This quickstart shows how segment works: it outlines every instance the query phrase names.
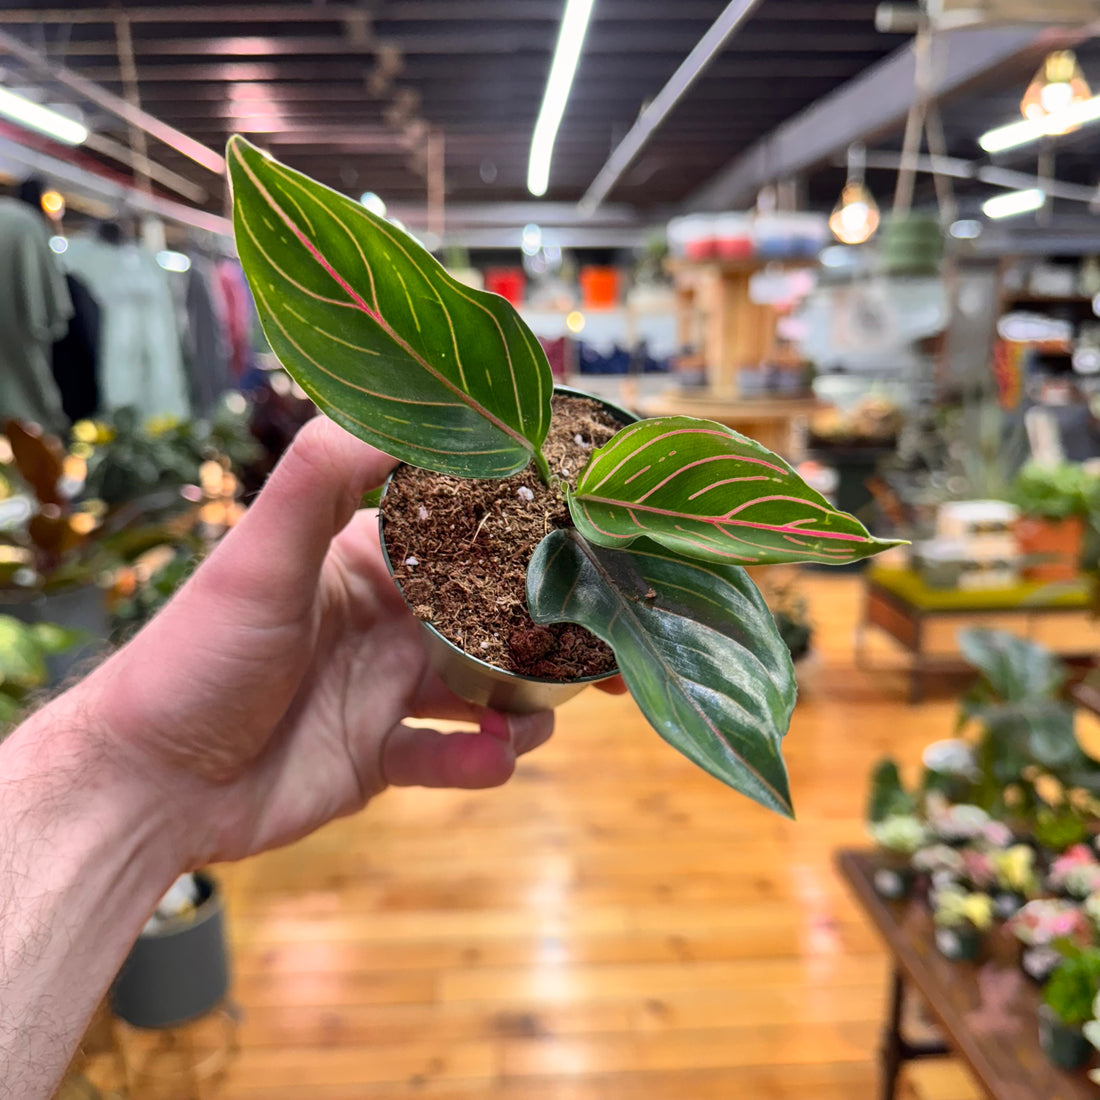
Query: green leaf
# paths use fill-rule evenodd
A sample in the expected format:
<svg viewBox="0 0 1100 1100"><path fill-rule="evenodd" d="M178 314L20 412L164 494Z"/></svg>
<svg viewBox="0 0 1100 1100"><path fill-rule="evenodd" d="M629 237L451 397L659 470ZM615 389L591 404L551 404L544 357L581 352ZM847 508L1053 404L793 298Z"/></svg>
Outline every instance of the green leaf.
<svg viewBox="0 0 1100 1100"><path fill-rule="evenodd" d="M1009 702L1038 698L1052 698L1058 695L1066 678L1065 664L1045 647L1005 632L970 627L957 633L959 648L964 660L982 674L989 688L997 698Z"/></svg>
<svg viewBox="0 0 1100 1100"><path fill-rule="evenodd" d="M867 820L873 824L880 824L892 816L913 814L916 809L916 801L906 790L902 782L897 764L891 757L880 761L872 771L871 788L868 801Z"/></svg>
<svg viewBox="0 0 1100 1100"><path fill-rule="evenodd" d="M528 570L527 591L530 613L538 624L566 621L581 624L612 646L628 688L648 720L664 739L707 772L767 807L789 816L793 811L781 746L795 702L796 688L791 658L764 600L743 569L687 561L646 540L623 552L593 546L572 529L552 532L537 548Z"/></svg>
<svg viewBox="0 0 1100 1100"><path fill-rule="evenodd" d="M21 689L36 687L44 683L47 677L47 671L41 650L28 626L10 616L0 615L0 685L13 685Z"/></svg>
<svg viewBox="0 0 1100 1100"><path fill-rule="evenodd" d="M28 627L33 639L44 655L57 655L65 652L82 642L91 641L91 635L86 631L66 627L53 623L37 623Z"/></svg>
<svg viewBox="0 0 1100 1100"><path fill-rule="evenodd" d="M549 428L552 379L547 359L535 337L504 298L466 287L453 278L409 236L354 201L275 161L236 135L226 150L233 190L235 232L240 257L255 296L266 335L282 364L321 409L347 430L401 460L442 473L468 477L504 477L523 469L539 450Z"/></svg>
<svg viewBox="0 0 1100 1100"><path fill-rule="evenodd" d="M839 564L860 560L899 543L874 539L854 517L839 511L806 484L785 461L756 442L719 423L688 417L673 417L641 421L624 429L593 455L569 500L573 520L585 537L601 546L623 548L645 535L680 554L725 564L756 564L809 561Z"/></svg>

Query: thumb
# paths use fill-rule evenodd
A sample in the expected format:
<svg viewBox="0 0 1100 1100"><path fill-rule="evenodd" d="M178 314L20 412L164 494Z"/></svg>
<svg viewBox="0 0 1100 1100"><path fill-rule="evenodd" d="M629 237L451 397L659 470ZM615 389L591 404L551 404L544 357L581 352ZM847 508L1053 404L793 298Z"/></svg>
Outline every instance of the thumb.
<svg viewBox="0 0 1100 1100"><path fill-rule="evenodd" d="M291 621L305 615L312 605L318 578L332 539L346 526L358 508L364 492L381 484L398 461L357 439L323 416L317 416L303 427L238 525L223 539L198 574L206 591L203 596L233 601L251 625Z"/></svg>

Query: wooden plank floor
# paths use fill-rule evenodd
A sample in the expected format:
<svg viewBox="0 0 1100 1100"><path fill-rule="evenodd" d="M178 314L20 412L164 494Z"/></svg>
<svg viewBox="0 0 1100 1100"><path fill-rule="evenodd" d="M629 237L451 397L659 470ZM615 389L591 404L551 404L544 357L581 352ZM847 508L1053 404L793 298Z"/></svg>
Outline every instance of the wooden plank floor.
<svg viewBox="0 0 1100 1100"><path fill-rule="evenodd" d="M733 1097L844 1100L875 1095L874 1063L887 977L883 952L831 868L833 849L862 842L861 813L869 767L886 751L912 763L928 740L950 735L954 707L949 694L915 709L904 704L906 682L898 675L860 673L851 664L859 581L816 574L805 580L821 642L816 684L803 693L786 746L799 821L787 823L730 792L682 760L650 731L628 698L612 699L590 691L560 711L556 739L525 762L507 790L483 793L390 791L357 818L341 822L292 847L221 871L229 891L235 959L235 997L243 1009L242 1052L217 1095L227 1100L322 1100L434 1098L521 1100L704 1100ZM961 1069L928 1064L906 1081L905 1095L930 1100L960 1100L976 1095Z"/></svg>

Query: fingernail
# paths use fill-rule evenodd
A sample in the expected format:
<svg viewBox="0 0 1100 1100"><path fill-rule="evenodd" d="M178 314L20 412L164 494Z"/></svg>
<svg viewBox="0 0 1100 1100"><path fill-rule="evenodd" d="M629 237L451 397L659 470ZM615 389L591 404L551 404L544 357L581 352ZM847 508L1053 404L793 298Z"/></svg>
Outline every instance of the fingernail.
<svg viewBox="0 0 1100 1100"><path fill-rule="evenodd" d="M482 716L480 723L480 731L484 734L510 744L512 737L512 733L509 721L506 715L493 710L487 710Z"/></svg>

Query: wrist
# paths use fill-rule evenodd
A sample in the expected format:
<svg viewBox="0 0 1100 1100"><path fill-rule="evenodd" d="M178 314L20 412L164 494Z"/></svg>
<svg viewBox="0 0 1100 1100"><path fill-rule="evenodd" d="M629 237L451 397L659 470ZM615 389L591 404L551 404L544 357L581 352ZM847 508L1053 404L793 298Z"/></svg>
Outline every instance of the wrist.
<svg viewBox="0 0 1100 1100"><path fill-rule="evenodd" d="M123 749L104 722L96 702L98 691L94 675L31 715L0 747L0 785L5 803L28 825L37 827L40 835L57 835L73 858L93 860L107 851L121 855L151 883L151 889L166 888L182 868L173 830L167 827L164 793ZM34 828L27 827L27 835L34 836ZM153 892L152 905L161 896Z"/></svg>

